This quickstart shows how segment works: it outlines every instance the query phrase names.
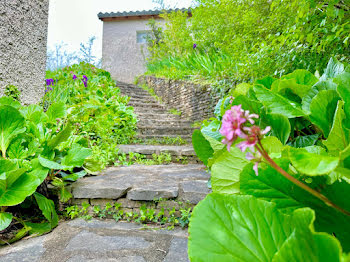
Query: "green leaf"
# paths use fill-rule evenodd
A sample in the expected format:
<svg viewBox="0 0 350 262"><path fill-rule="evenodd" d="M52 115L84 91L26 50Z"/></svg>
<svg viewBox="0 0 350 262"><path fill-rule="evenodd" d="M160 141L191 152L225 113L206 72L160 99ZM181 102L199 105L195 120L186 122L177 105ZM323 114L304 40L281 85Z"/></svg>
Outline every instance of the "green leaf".
<svg viewBox="0 0 350 262"><path fill-rule="evenodd" d="M1 212L3 213L0 213L0 231L4 230L5 229L11 224L13 217L13 215L9 213L5 212Z"/></svg>
<svg viewBox="0 0 350 262"><path fill-rule="evenodd" d="M58 216L56 212L54 203L53 201L48 199L42 195L36 192L35 194L34 192L34 196L40 209L45 217L50 223L51 228L53 228L57 226L58 224Z"/></svg>
<svg viewBox="0 0 350 262"><path fill-rule="evenodd" d="M312 100L310 106L310 120L320 128L325 136L328 137L330 130L332 126L334 114L337 106L338 101L340 98L337 92L333 90L325 90L319 92Z"/></svg>
<svg viewBox="0 0 350 262"><path fill-rule="evenodd" d="M13 206L22 203L26 197L32 195L41 182L38 178L27 173L23 173L14 180L14 176L5 180L0 180L0 206ZM17 172L22 172L22 169ZM19 175L16 172L15 175ZM15 174L10 174L13 175Z"/></svg>
<svg viewBox="0 0 350 262"><path fill-rule="evenodd" d="M330 78L329 80L323 81L321 81L315 84L307 93L302 99L302 108L305 113L310 114L310 105L312 100L320 91L325 90L336 90L337 86Z"/></svg>
<svg viewBox="0 0 350 262"><path fill-rule="evenodd" d="M37 223L25 222L26 227L30 228L29 233L31 235L35 234L37 236L43 235L44 234L50 232L52 228L51 229L51 224L47 222L41 223Z"/></svg>
<svg viewBox="0 0 350 262"><path fill-rule="evenodd" d="M303 116L305 115L303 111L301 110L300 105L287 99L280 95L269 90L264 87L257 85L255 87L254 85L254 90L259 101L262 102L269 112L275 114L281 114L289 118L293 118Z"/></svg>
<svg viewBox="0 0 350 262"><path fill-rule="evenodd" d="M240 173L244 167L248 162L245 157L244 153L243 153L236 147L232 146L229 152L226 149L226 148L219 152L214 155L214 163L211 168L211 180L213 192L223 193L227 194L231 194L239 192L239 179Z"/></svg>
<svg viewBox="0 0 350 262"><path fill-rule="evenodd" d="M202 134L206 137L210 137L216 140L221 141L222 137L222 136L219 131L221 123L217 120L211 121L209 125L205 126L201 129Z"/></svg>
<svg viewBox="0 0 350 262"><path fill-rule="evenodd" d="M238 84L234 89L231 89L230 94L235 97L236 96L240 95L244 95L245 96L248 92L251 87L251 84L247 83L242 83Z"/></svg>
<svg viewBox="0 0 350 262"><path fill-rule="evenodd" d="M294 148L290 147L289 150L289 157L294 167L300 172L304 174L312 176L319 175L327 174L331 172L338 166L339 162L339 157L333 157L326 154L317 154L308 152L306 148Z"/></svg>
<svg viewBox="0 0 350 262"><path fill-rule="evenodd" d="M253 169L253 164L247 165L241 173L240 188L241 193L252 195L260 199L275 203L280 211L285 213L289 213L298 208L303 207L311 207L316 213L315 229L319 231L335 234L340 241L343 247L347 252L350 251L350 217L325 204L325 203L294 184L280 174L273 168L266 164L260 162L259 167L259 174L257 177ZM327 181L327 177L312 177L313 182L307 185L319 192L342 208L346 210L350 211L350 203L348 200L347 195L350 189L350 185L346 182L342 181L337 181L330 185L325 186ZM275 160L279 166L288 172L289 162L287 159ZM299 176L295 176L300 180Z"/></svg>
<svg viewBox="0 0 350 262"><path fill-rule="evenodd" d="M58 163L54 161L48 159L41 156L38 157L38 158L41 165L44 167L55 170L68 170L73 168L75 166L66 166Z"/></svg>
<svg viewBox="0 0 350 262"><path fill-rule="evenodd" d="M299 136L295 138L293 142L288 143L290 146L298 148L312 146L316 143L320 135L319 134L315 134L313 135Z"/></svg>
<svg viewBox="0 0 350 262"><path fill-rule="evenodd" d="M347 128L350 128L350 73L348 72L344 72L333 79L334 82L338 84L337 90L344 102L345 102L344 109L346 117L346 121L344 123Z"/></svg>
<svg viewBox="0 0 350 262"><path fill-rule="evenodd" d="M283 149L283 145L278 138L277 138L273 136L268 136L270 137L266 137L261 140L261 143L263 147L270 156L271 157L277 156L280 157Z"/></svg>
<svg viewBox="0 0 350 262"><path fill-rule="evenodd" d="M52 148L52 149L57 147L60 143L65 142L70 137L73 130L72 131L71 125L69 122L66 127L54 137L48 142L48 146Z"/></svg>
<svg viewBox="0 0 350 262"><path fill-rule="evenodd" d="M339 155L339 152L344 150L347 146L348 145L349 131L348 129L344 129L342 124L345 117L344 109L343 108L344 102L342 101L338 101L338 103L333 123L332 128L328 137L327 140L323 141L323 143L327 148L330 153L334 155Z"/></svg>
<svg viewBox="0 0 350 262"><path fill-rule="evenodd" d="M345 70L344 65L341 63L335 58L330 58L329 63L328 61L327 67L324 72L320 79L321 80L326 80L330 78L333 78L340 74L342 74Z"/></svg>
<svg viewBox="0 0 350 262"><path fill-rule="evenodd" d="M272 90L279 93L283 95L286 90L288 89L293 93L301 98L303 98L318 80L313 74L305 70L295 70L294 72L283 77L279 80L273 83Z"/></svg>
<svg viewBox="0 0 350 262"><path fill-rule="evenodd" d="M48 120L53 123L56 123L56 119L64 118L65 117L67 112L66 111L66 106L64 102L58 102L51 104L46 113L48 117Z"/></svg>
<svg viewBox="0 0 350 262"><path fill-rule="evenodd" d="M4 105L15 107L13 108L20 109L21 107L21 105L19 101L13 99L13 98L5 96L1 97L0 98L0 106L6 106Z"/></svg>
<svg viewBox="0 0 350 262"><path fill-rule="evenodd" d="M62 159L61 164L68 167L81 167L84 163L85 159L92 155L92 150L88 148L82 147L80 144L74 143L68 151L66 156Z"/></svg>
<svg viewBox="0 0 350 262"><path fill-rule="evenodd" d="M256 80L254 84L258 84L262 85L268 89L270 89L272 85L277 79L273 77L269 76L267 76L261 79ZM245 92L244 96L246 94Z"/></svg>
<svg viewBox="0 0 350 262"><path fill-rule="evenodd" d="M208 159L212 157L214 152L210 144L205 138L202 134L200 130L195 130L192 135L192 141L193 147L199 159L206 165L208 164Z"/></svg>
<svg viewBox="0 0 350 262"><path fill-rule="evenodd" d="M271 131L273 136L276 136L284 145L288 141L291 131L291 126L289 121L288 118L283 115L279 114L268 114L267 117L269 126L271 126Z"/></svg>
<svg viewBox="0 0 350 262"><path fill-rule="evenodd" d="M233 262L258 261L262 262L311 261L323 262L340 261L341 247L338 241L330 235L323 233L317 233L312 230L315 217L314 213L311 209L305 208L296 210L290 215L280 213L273 203L256 199L250 196L234 195L224 195L212 193L208 196L195 207L192 215L189 230L189 257L191 261L208 261Z"/></svg>
<svg viewBox="0 0 350 262"><path fill-rule="evenodd" d="M0 150L2 153L2 155L5 159L7 149L13 139L19 134L25 132L26 128L25 127L25 120L18 110L10 106L1 106L0 109Z"/></svg>

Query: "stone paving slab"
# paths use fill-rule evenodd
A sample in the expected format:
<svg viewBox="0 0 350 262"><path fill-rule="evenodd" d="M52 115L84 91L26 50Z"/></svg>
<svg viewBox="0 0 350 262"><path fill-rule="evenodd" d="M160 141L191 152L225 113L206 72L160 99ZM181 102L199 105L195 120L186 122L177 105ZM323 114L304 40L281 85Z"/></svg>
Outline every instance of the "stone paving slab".
<svg viewBox="0 0 350 262"><path fill-rule="evenodd" d="M10 246L4 247L0 249L0 261L17 262L86 262L160 262L165 261L188 262L187 249L187 231L177 227L173 230L160 229L156 230L145 229L140 225L132 223L120 222L117 223L113 220L101 220L93 219L90 221L85 221L81 219L61 223L53 232L43 236L22 240Z"/></svg>
<svg viewBox="0 0 350 262"><path fill-rule="evenodd" d="M170 153L174 155L181 156L194 156L196 155L192 145L181 146L165 145L120 145L119 148L121 153L126 153L132 152L141 154L148 155L155 153L157 154L164 153Z"/></svg>
<svg viewBox="0 0 350 262"><path fill-rule="evenodd" d="M89 177L85 177L80 179L72 185L72 194L75 199L112 199L116 200L122 197L125 197L130 200L150 201L161 198L166 199L173 199L178 197L183 201L188 201L192 203L197 203L206 196L209 192L206 186L206 182L210 177L202 165L180 165L172 164L170 165L157 165L153 166L135 165L124 167L115 167L106 169L101 175ZM186 183L186 181L192 181L192 183Z"/></svg>

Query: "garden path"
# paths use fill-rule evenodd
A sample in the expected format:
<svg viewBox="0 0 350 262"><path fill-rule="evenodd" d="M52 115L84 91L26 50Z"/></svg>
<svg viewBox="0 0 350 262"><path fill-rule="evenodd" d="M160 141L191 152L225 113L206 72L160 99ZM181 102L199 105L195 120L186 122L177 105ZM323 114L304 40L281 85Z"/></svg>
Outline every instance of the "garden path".
<svg viewBox="0 0 350 262"><path fill-rule="evenodd" d="M0 250L0 261L23 262L27 261L50 262L182 262L188 262L187 247L187 230L176 226L174 230L158 229L144 229L142 225L105 219L101 220L94 219L87 221L78 219L62 223L50 233L39 237L26 239ZM94 205L104 206L107 202L112 204L119 203L125 212L139 212L142 204L157 211L163 208L175 208L177 216L183 206L192 207L205 197L210 191L207 186L209 176L203 165L197 163L194 150L191 145L176 146L168 145L150 145L146 144L120 146L121 153L135 152L150 156L154 153L160 153L169 152L176 159L185 157L191 164L176 164L147 166L143 165L136 165L120 167L110 167L98 175L83 178L74 183L71 189L73 196L73 203L79 205L85 202L91 204L90 211ZM133 85L118 84L121 88L122 93L131 97L130 104L134 107L139 120L138 124L139 138L145 140L154 138L159 139L180 136L189 141L193 130L190 122L179 117L168 113L164 106L159 103L145 91ZM160 198L164 200L160 202L154 200Z"/></svg>

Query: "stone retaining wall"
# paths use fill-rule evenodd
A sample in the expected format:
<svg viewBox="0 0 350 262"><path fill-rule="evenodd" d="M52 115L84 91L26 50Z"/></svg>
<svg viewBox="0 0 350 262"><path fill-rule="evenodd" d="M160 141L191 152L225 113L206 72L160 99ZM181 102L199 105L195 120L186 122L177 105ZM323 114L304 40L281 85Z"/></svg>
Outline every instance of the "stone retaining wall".
<svg viewBox="0 0 350 262"><path fill-rule="evenodd" d="M159 96L169 109L176 109L182 112L182 117L186 118L192 121L201 121L213 116L214 109L220 97L217 95L209 85L201 85L186 81L164 79L162 78L157 78L153 76L141 76L139 79L139 84L144 84L153 89L156 95Z"/></svg>
<svg viewBox="0 0 350 262"><path fill-rule="evenodd" d="M44 85L46 65L47 33L49 0L0 0L0 97L4 94L6 86L11 85L16 86L21 93L20 99L23 104L30 104L37 103L41 98L44 93Z"/></svg>

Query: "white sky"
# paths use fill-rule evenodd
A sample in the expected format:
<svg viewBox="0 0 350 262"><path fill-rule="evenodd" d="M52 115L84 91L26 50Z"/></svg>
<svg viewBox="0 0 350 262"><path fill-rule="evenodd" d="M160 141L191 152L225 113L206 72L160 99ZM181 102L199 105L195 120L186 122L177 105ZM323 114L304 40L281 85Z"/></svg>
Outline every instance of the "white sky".
<svg viewBox="0 0 350 262"><path fill-rule="evenodd" d="M48 48L54 48L55 44L63 42L69 46L66 49L70 52L79 50L79 44L82 42L86 42L90 36L96 36L97 38L95 42L95 55L100 58L102 50L102 22L97 17L98 12L112 12L135 11L154 9L156 5L150 0L50 0L49 17L48 42ZM191 0L167 0L167 4L171 5L175 4L181 8L190 6Z"/></svg>

